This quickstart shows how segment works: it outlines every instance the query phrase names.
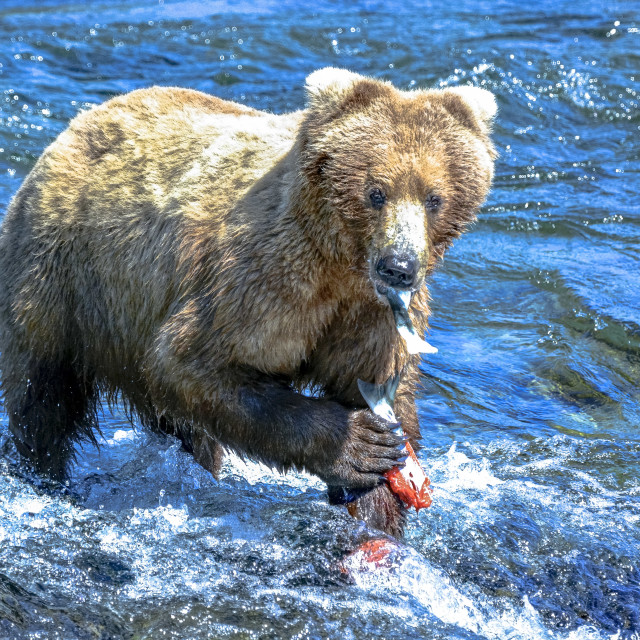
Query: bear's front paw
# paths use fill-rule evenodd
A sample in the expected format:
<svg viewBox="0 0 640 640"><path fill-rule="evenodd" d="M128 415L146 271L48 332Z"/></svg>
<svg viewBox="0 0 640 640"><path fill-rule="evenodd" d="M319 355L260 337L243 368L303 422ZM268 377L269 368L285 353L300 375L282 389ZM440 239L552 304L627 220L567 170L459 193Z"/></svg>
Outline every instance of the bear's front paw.
<svg viewBox="0 0 640 640"><path fill-rule="evenodd" d="M351 413L344 438L330 446L323 453L322 467L314 472L329 485L360 489L369 489L383 482L383 474L395 466L403 466L402 459L406 457L405 438L397 433L401 430L399 424L386 422L368 410L359 410Z"/></svg>

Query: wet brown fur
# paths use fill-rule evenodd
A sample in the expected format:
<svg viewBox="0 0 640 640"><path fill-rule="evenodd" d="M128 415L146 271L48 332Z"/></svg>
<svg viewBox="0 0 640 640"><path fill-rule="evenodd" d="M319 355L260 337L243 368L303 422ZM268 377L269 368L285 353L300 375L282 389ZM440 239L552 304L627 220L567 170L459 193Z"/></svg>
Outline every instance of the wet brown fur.
<svg viewBox="0 0 640 640"><path fill-rule="evenodd" d="M99 392L122 399L144 424L179 436L201 464L217 474L222 446L281 469L307 469L333 486L373 487L398 458L398 438L366 408L356 386L357 379L381 383L398 370L404 373L395 408L415 449L420 436L414 401L418 358L408 356L387 303L376 292L371 279L372 252L383 243L392 223L394 202L420 202L435 189L443 198L443 208L419 221L425 241L421 278L427 275L473 217L489 189L493 151L488 138L489 120L461 96L447 91L399 92L389 84L351 75L346 83L310 85L308 109L278 117L190 90L154 87L119 97L78 116L41 157L10 205L0 236L0 365L5 405L18 449L42 472L63 477L74 439L93 434ZM399 536L404 522L404 510L383 483L359 500L357 512L371 524ZM427 328L428 290L423 285L413 298L411 312L420 334ZM390 206L375 212L366 198L370 185L384 185ZM319 399L298 393L308 387L321 391Z"/></svg>

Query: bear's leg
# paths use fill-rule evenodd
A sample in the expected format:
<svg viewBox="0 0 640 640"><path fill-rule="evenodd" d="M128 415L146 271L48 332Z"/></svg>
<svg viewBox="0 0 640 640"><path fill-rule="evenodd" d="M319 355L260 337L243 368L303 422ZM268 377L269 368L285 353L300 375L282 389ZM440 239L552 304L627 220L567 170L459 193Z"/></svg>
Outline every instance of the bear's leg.
<svg viewBox="0 0 640 640"><path fill-rule="evenodd" d="M397 496L390 489L386 483L380 485L357 500L347 505L348 511L352 516L365 522L368 526L382 531L397 538L401 538L404 532L406 517L406 508Z"/></svg>
<svg viewBox="0 0 640 640"><path fill-rule="evenodd" d="M67 464L73 453L73 441L83 436L93 439L93 429L96 424L96 390L92 380L80 375L68 364L39 361L30 361L28 366L17 373L9 368L3 370L3 385L5 400L5 408L9 416L9 428L18 450L32 465L37 472L59 480L65 477Z"/></svg>
<svg viewBox="0 0 640 640"><path fill-rule="evenodd" d="M222 445L200 429L196 434L192 440L193 452L194 458L197 462L211 473L216 480L219 479L219 475L223 460L224 454Z"/></svg>
<svg viewBox="0 0 640 640"><path fill-rule="evenodd" d="M193 455L195 461L211 473L217 481L223 460L223 449L220 443L202 429L194 429L191 424L175 420L163 415L150 422L149 426L153 429L176 437L181 441L184 449Z"/></svg>

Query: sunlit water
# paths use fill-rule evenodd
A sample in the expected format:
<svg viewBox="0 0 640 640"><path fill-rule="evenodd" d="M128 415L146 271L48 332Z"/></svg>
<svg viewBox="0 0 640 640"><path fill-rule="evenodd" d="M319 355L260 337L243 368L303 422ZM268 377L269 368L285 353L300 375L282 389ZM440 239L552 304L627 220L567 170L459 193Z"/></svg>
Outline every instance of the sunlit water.
<svg viewBox="0 0 640 640"><path fill-rule="evenodd" d="M375 535L340 508L328 506L322 484L311 476L282 476L232 458L218 484L171 440L133 430L122 414L105 412L100 448L80 448L70 484L64 491L25 476L7 439L6 416L0 422L0 638L292 638L567 639L640 638L640 405L637 386L640 369L640 81L640 8L638 2L461 0L457 2L268 2L198 2L2 0L0 14L0 215L39 155L78 110L125 91L155 83L188 86L278 113L303 106L303 77L315 68L333 64L388 79L403 88L475 83L496 92L500 108L495 137L500 152L494 189L474 228L456 244L431 285L434 311L430 341L441 350L424 362L419 406L425 443L421 458L435 488L433 507L410 518L406 542L394 555L391 569L343 572L344 554Z"/></svg>

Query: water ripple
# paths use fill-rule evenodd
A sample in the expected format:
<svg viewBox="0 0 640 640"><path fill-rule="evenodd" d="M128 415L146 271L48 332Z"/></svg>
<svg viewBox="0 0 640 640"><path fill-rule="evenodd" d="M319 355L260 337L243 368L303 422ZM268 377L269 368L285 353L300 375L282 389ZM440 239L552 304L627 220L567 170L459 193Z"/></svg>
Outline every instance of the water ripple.
<svg viewBox="0 0 640 640"><path fill-rule="evenodd" d="M456 243L431 284L433 315L429 339L440 351L423 362L419 406L425 447L420 454L436 491L431 509L409 517L408 546L399 547L390 571L348 574L340 567L346 553L377 535L326 502L322 483L307 475L282 476L232 457L217 483L173 442L133 430L121 414L105 413L102 445L80 449L69 486L57 486L27 474L8 439L6 415L0 419L0 636L66 638L373 638L635 640L640 632L640 482L640 405L636 383L640 377L640 215L638 210L640 17L635 3L556 0L525 7L507 0L415 3L362 0L348 6L329 0L249 3L117 0L85 4L64 0L4 0L0 14L0 214L42 152L75 114L116 94L154 83L188 86L275 112L301 108L305 74L324 65L344 66L385 79L405 89L473 84L494 91L500 107L494 136L499 153L494 190L473 229Z"/></svg>

